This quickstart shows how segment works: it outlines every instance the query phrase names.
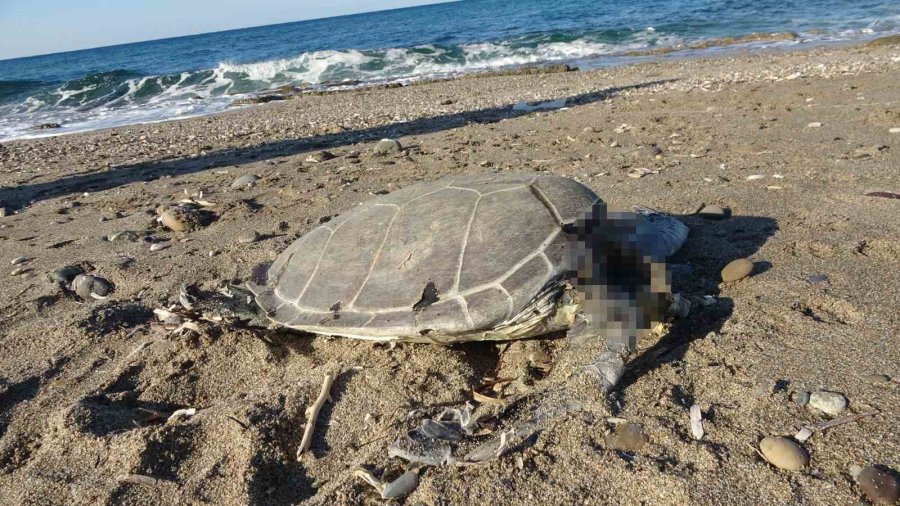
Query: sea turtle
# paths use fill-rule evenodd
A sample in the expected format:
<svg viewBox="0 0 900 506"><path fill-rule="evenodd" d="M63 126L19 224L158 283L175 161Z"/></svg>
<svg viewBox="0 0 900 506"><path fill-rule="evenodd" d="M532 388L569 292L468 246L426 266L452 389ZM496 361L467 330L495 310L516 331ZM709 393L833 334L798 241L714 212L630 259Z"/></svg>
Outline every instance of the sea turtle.
<svg viewBox="0 0 900 506"><path fill-rule="evenodd" d="M592 190L571 178L540 174L493 174L474 176L454 176L411 186L373 199L308 232L288 247L249 287L269 319L287 327L311 333L373 340L448 343L481 340L506 340L537 336L581 325L583 335L606 339L607 345L594 365L607 391L616 383L640 335L661 318L669 288L664 260L682 245L689 229L674 217L644 209L636 213L612 213Z"/></svg>

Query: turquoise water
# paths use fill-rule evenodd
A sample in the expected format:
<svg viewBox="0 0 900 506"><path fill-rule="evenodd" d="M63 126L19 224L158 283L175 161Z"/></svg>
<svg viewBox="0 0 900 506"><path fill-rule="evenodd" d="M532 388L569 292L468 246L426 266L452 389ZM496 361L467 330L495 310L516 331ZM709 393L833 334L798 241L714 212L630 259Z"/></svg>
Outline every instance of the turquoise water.
<svg viewBox="0 0 900 506"><path fill-rule="evenodd" d="M444 76L502 67L565 62L588 68L625 62L632 53L651 50L666 58L698 45L709 46L704 51L791 46L876 37L900 32L900 2L817 0L802 1L620 0L603 1L573 0L467 0L458 2L261 27L26 58L0 61L0 140L86 130L214 113L223 110L236 98L288 85L314 88L337 85L352 86ZM734 44L724 38L785 32L794 34ZM35 133L30 127L45 123L59 123L63 128Z"/></svg>

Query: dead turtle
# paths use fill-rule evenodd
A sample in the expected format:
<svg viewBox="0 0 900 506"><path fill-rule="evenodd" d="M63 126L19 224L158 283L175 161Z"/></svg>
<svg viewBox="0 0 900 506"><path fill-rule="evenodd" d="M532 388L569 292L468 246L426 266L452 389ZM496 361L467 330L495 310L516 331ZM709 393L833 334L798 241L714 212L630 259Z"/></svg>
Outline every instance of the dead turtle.
<svg viewBox="0 0 900 506"><path fill-rule="evenodd" d="M589 187L566 177L537 174L492 174L476 176L454 176L411 186L371 200L318 227L296 240L249 286L257 303L275 323L310 333L372 340L447 343L481 340L506 340L538 336L578 326L581 335L606 340L607 345L593 365L607 391L618 381L639 337L661 318L669 290L664 260L684 243L689 229L676 218L649 210L632 213L612 213Z"/></svg>

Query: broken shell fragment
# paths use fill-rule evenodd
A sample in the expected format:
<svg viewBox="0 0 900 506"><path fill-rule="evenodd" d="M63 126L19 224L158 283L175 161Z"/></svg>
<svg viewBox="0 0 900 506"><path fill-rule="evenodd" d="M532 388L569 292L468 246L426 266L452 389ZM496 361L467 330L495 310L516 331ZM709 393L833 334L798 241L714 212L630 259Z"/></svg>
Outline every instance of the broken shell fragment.
<svg viewBox="0 0 900 506"><path fill-rule="evenodd" d="M396 499L404 497L412 493L419 486L419 477L417 472L411 470L404 473L392 482L386 483L381 491L381 499Z"/></svg>
<svg viewBox="0 0 900 506"><path fill-rule="evenodd" d="M659 169L637 168L631 168L627 173L628 176L632 178L641 178L647 175L653 174L657 174L660 172Z"/></svg>
<svg viewBox="0 0 900 506"><path fill-rule="evenodd" d="M702 439L704 435L704 430L702 422L702 412L699 405L695 404L690 407L689 416L692 435L696 440Z"/></svg>
<svg viewBox="0 0 900 506"><path fill-rule="evenodd" d="M612 449L620 451L628 451L635 452L640 450L649 440L648 436L644 433L641 426L635 423L624 423L618 425L615 430L605 436L606 445Z"/></svg>
<svg viewBox="0 0 900 506"><path fill-rule="evenodd" d="M406 496L413 492L419 485L419 480L418 473L413 470L407 471L395 480L386 483L375 477L372 473L362 468L354 470L353 474L373 487L378 492L383 500L398 499Z"/></svg>

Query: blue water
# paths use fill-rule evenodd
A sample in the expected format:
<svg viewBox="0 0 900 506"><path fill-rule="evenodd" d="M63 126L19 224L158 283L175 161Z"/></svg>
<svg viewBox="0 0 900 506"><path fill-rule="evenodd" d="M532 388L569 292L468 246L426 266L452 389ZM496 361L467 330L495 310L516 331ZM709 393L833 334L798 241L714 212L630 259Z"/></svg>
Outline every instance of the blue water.
<svg viewBox="0 0 900 506"><path fill-rule="evenodd" d="M871 38L900 32L900 3L895 0L756 0L752 1L718 0L466 0L459 2L275 25L25 58L0 61L0 140L79 131L213 113L226 109L235 98L287 85L316 88L342 83L349 86L450 75L508 66L568 62L589 68L621 61L633 51L673 48L676 54L701 42L714 46L724 38L759 33L793 32L797 36L785 41L782 37L727 46L729 50ZM35 132L29 128L42 123L59 123L64 128Z"/></svg>

